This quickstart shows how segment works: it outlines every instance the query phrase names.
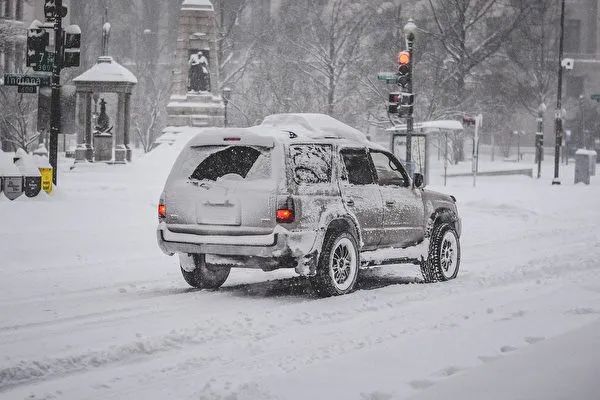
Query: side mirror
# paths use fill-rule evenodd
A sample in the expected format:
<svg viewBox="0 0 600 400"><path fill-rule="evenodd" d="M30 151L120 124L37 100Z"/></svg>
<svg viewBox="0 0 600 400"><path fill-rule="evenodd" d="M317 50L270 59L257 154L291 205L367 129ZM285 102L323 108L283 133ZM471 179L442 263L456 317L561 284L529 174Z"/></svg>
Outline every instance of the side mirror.
<svg viewBox="0 0 600 400"><path fill-rule="evenodd" d="M415 173L414 175L413 182L413 186L416 188L422 189L425 185L424 184L424 176L420 173Z"/></svg>

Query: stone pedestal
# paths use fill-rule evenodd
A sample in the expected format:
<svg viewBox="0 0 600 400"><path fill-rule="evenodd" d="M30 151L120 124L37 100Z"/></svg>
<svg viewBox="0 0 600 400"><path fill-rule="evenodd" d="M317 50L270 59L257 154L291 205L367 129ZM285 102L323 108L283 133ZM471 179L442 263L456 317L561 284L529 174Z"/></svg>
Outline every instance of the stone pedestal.
<svg viewBox="0 0 600 400"><path fill-rule="evenodd" d="M112 135L108 134L98 134L94 136L94 162L108 162L112 160L113 152L112 153L113 140Z"/></svg>
<svg viewBox="0 0 600 400"><path fill-rule="evenodd" d="M208 92L200 94L175 95L171 97L171 102L167 105L168 121L168 126L174 126L214 127L220 127L224 126L224 105L220 96L215 96Z"/></svg>
<svg viewBox="0 0 600 400"><path fill-rule="evenodd" d="M224 106L219 91L219 74L217 50L217 31L214 8L209 0L185 0L180 11L178 36L177 41L175 67L173 74L173 88L171 100L167 107L168 119L168 125L175 126L220 127L224 125ZM190 56L201 51L207 59L210 76L211 92L188 92L189 82Z"/></svg>

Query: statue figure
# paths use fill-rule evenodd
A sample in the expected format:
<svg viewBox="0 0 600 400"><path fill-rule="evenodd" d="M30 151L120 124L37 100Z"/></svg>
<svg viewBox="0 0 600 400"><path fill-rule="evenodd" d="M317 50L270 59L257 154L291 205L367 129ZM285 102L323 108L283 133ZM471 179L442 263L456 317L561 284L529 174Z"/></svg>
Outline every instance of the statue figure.
<svg viewBox="0 0 600 400"><path fill-rule="evenodd" d="M102 134L111 134L112 126L110 126L110 119L106 112L106 102L103 97L100 101L100 113L97 119L97 124L95 128L95 135Z"/></svg>
<svg viewBox="0 0 600 400"><path fill-rule="evenodd" d="M189 75L189 91L193 92L210 91L210 76L208 60L204 55L202 51L191 55L188 63L190 64Z"/></svg>

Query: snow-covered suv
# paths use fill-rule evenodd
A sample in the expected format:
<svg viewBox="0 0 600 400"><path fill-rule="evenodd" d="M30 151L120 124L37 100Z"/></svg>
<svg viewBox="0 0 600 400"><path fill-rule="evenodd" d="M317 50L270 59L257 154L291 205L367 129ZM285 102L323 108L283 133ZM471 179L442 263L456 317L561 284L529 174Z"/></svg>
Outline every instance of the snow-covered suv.
<svg viewBox="0 0 600 400"><path fill-rule="evenodd" d="M426 281L444 281L457 277L460 260L459 239L461 228L454 197L422 189L423 177L418 173L412 181L400 162L387 150L367 140L362 133L328 116L317 114L282 114L267 117L261 125L249 128L207 128L198 133L187 145L176 160L160 199L159 208L158 243L163 252L170 255L178 254L184 279L192 286L199 288L218 288L226 281L232 267L255 268L268 271L280 268L294 268L299 275L308 276L316 292L324 296L346 294L354 288L360 268L388 264L411 263L420 265Z"/></svg>

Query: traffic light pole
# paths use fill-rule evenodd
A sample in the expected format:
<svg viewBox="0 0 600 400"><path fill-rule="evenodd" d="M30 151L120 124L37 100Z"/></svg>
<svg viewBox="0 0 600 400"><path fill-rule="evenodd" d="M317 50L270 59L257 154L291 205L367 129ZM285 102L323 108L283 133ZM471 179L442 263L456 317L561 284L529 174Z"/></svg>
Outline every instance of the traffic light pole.
<svg viewBox="0 0 600 400"><path fill-rule="evenodd" d="M55 0L56 11L54 24L55 40L54 46L55 58L51 79L51 94L50 117L50 126L49 161L53 169L53 183L57 186L58 152L58 137L61 131L60 77L63 61L63 34L61 10L62 10L62 0Z"/></svg>
<svg viewBox="0 0 600 400"><path fill-rule="evenodd" d="M562 143L562 133L563 129L562 114L562 91L563 69L562 65L564 49L564 31L565 9L565 0L562 0L561 5L560 35L559 46L559 63L558 78L557 101L557 105L555 117L555 148L554 171L554 178L552 182L553 185L560 185L561 183L559 176L560 154L560 150ZM567 158L568 160L568 153Z"/></svg>
<svg viewBox="0 0 600 400"><path fill-rule="evenodd" d="M412 158L412 138L414 127L414 119L413 117L414 105L413 103L409 109L410 110L406 118L406 163L410 177L412 178L414 173L413 169ZM408 93L413 94L413 85L412 81L413 67L413 54L414 40L407 40L407 49L409 53L410 58L408 74L409 82L407 88ZM412 98L414 103L414 95Z"/></svg>

